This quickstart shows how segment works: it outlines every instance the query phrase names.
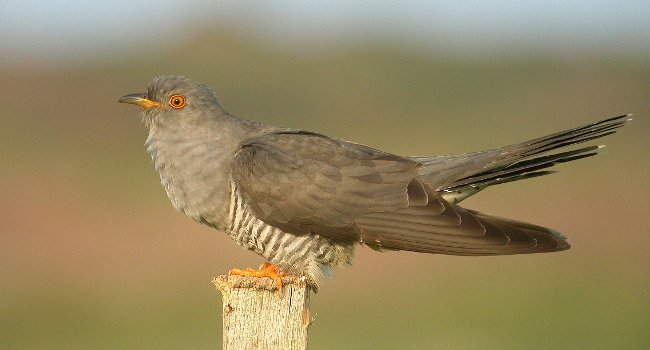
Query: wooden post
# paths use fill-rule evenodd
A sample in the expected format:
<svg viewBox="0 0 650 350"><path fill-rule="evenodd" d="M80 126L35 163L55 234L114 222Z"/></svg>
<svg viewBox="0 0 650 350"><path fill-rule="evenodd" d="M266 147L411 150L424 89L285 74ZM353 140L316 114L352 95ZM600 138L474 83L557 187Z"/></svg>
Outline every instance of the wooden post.
<svg viewBox="0 0 650 350"><path fill-rule="evenodd" d="M213 279L213 283L222 292L223 306L223 350L248 349L273 350L294 349L307 349L307 339L308 327L311 322L309 311L309 288L304 279L293 277L282 277L283 287L281 296L277 291L275 282L269 278L265 278L234 276L221 276Z"/></svg>

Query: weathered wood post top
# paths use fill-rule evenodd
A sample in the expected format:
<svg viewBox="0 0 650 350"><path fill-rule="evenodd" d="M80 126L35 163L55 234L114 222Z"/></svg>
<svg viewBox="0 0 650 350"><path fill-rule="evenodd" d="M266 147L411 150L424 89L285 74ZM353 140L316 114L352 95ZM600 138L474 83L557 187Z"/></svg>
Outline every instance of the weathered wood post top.
<svg viewBox="0 0 650 350"><path fill-rule="evenodd" d="M223 301L223 350L256 349L264 350L307 349L308 327L311 321L309 310L309 287L304 279L290 276L282 278L283 285L282 292L278 292L275 281L270 278L231 276L222 275L212 281L221 292Z"/></svg>

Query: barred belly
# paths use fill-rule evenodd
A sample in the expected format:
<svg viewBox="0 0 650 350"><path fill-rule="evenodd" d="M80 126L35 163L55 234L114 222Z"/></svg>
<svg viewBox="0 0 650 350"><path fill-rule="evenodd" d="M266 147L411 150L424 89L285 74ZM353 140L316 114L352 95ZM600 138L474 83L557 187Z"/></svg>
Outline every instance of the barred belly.
<svg viewBox="0 0 650 350"><path fill-rule="evenodd" d="M283 270L298 275L304 275L310 283L317 288L322 279L331 274L331 267L347 265L351 263L354 248L352 243L335 242L326 237L310 233L299 235L285 232L278 228L267 224L256 217L254 213L246 204L235 183L231 180L231 198L229 212L229 224L227 233L236 243L245 248L256 252L273 264L278 266Z"/></svg>

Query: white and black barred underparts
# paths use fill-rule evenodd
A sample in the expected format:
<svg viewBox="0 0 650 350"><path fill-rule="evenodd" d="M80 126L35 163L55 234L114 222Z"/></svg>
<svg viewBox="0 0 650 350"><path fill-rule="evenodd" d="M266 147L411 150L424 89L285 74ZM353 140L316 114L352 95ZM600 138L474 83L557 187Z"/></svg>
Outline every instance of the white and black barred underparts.
<svg viewBox="0 0 650 350"><path fill-rule="evenodd" d="M278 266L283 270L293 274L304 275L313 287L318 287L323 278L331 274L331 267L349 264L352 257L353 244L345 245L336 244L328 238L315 234L310 233L299 235L286 232L277 227L270 225L259 219L246 203L235 182L231 180L231 196L229 212L227 233L236 243L245 248L256 252L273 264Z"/></svg>

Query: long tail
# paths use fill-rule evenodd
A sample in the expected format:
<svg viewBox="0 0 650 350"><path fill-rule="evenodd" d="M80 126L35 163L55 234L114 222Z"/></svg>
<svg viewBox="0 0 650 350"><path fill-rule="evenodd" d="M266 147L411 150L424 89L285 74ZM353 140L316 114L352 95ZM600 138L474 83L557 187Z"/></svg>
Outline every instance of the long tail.
<svg viewBox="0 0 650 350"><path fill-rule="evenodd" d="M361 216L356 220L363 242L377 249L407 250L419 252L458 255L496 255L537 253L561 251L570 247L564 236L554 230L536 225L505 218L498 217L463 208L455 204L488 186L553 173L547 169L557 164L594 156L602 146L593 146L553 153L556 149L596 139L613 133L630 121L629 115L623 115L525 142L489 151L437 157L411 157L422 164L419 179L430 191L426 204L415 203L409 207L390 212L372 213Z"/></svg>
<svg viewBox="0 0 650 350"><path fill-rule="evenodd" d="M457 203L489 186L529 178L550 174L556 172L547 169L557 164L563 163L596 155L603 146L591 146L563 152L546 154L557 149L589 141L615 133L623 126L632 120L628 114L606 119L601 121L520 143L489 151L447 156L423 157L411 157L422 164L422 180L436 190L442 192L444 198L453 203Z"/></svg>

